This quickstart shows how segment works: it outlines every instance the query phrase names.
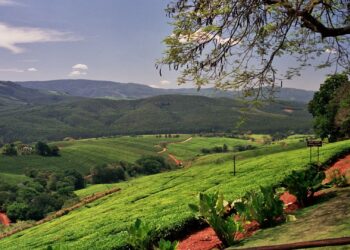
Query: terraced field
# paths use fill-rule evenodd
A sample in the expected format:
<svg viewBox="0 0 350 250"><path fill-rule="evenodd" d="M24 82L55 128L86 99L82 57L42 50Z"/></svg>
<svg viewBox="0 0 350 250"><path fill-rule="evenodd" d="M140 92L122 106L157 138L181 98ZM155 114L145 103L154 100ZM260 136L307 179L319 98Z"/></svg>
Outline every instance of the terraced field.
<svg viewBox="0 0 350 250"><path fill-rule="evenodd" d="M133 162L143 155L150 155L155 154L161 149L155 145L165 142L173 142L182 141L188 138L190 135L182 135L178 138L157 138L154 136L147 136L131 137L127 136L115 138L101 138L62 142L56 142L55 144L59 146L61 150L61 157L42 157L37 155L10 157L0 155L0 173L15 173L22 174L25 168L47 169L54 170L61 170L73 168L83 173L87 173L91 167L102 164L116 162L122 160L130 162Z"/></svg>
<svg viewBox="0 0 350 250"><path fill-rule="evenodd" d="M137 178L130 181L113 185L98 185L79 191L78 195L83 196L115 186L122 188L119 192L91 203L60 218L36 227L21 232L0 241L0 249L44 249L49 245L60 245L69 249L122 249L125 244L126 228L137 218L141 218L159 230L159 235L166 235L170 230L181 229L193 216L188 208L188 203L194 202L198 192L213 192L220 189L229 200L239 197L248 190L255 189L260 185L266 185L276 183L293 170L304 168L308 162L309 151L305 148L284 152L274 153L267 150L262 155L242 158L238 163L238 175L234 177L231 171L232 166L231 161L225 160L221 162L207 162L187 168L171 172ZM325 162L338 153L349 148L350 140L326 145L322 148L320 158L321 162Z"/></svg>

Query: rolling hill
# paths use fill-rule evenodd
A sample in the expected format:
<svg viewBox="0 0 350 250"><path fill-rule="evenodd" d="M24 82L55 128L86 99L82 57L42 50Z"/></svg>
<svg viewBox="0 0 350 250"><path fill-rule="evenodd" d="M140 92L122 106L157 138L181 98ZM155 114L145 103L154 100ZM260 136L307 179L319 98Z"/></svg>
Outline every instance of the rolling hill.
<svg viewBox="0 0 350 250"><path fill-rule="evenodd" d="M147 85L132 83L123 83L108 81L87 80L81 79L74 80L72 79L68 79L64 80L40 81L21 82L17 83L24 87L49 91L54 91L74 96L94 98L125 99L138 99L161 95L177 94L186 95L197 95L217 98L222 97L231 98L239 96L239 92L230 92L220 91L213 88L204 88L199 91L193 88L165 89L153 88ZM312 99L314 92L305 90L289 88L276 88L276 98L278 99L287 101L308 102Z"/></svg>
<svg viewBox="0 0 350 250"><path fill-rule="evenodd" d="M60 140L66 137L82 138L117 135L134 134L179 133L238 131L251 131L255 133L284 132L291 130L298 132L305 132L311 129L311 115L307 112L305 104L293 102L276 102L265 106L253 108L243 113L242 108L246 107L243 102L225 98L210 98L201 96L175 95L156 96L144 99L130 100L117 100L80 98L71 97L67 100L61 96L54 96L50 98L67 101L55 101L42 104L5 105L0 111L0 142L9 142L19 140L26 142L42 140ZM243 116L245 121L242 125L236 128Z"/></svg>
<svg viewBox="0 0 350 250"><path fill-rule="evenodd" d="M277 183L293 170L304 169L308 163L308 149L302 149L276 153L265 152L262 156L247 158L239 161L237 176L232 176L232 163L230 159L223 162L214 162L170 172L142 177L125 182L112 185L94 185L76 193L82 197L114 186L122 189L121 191L93 202L73 211L62 217L31 228L0 240L0 249L46 249L50 244L65 249L126 249L127 228L139 217L153 228L157 228L157 235L161 237L167 236L172 232L178 232L185 228L187 223L195 218L188 207L188 203L193 203L199 191L212 193L219 190L224 193L227 199L233 200L239 197L249 190L256 189L261 185L272 185ZM341 152L349 148L349 141L335 143L326 145L321 150L320 161L324 163Z"/></svg>

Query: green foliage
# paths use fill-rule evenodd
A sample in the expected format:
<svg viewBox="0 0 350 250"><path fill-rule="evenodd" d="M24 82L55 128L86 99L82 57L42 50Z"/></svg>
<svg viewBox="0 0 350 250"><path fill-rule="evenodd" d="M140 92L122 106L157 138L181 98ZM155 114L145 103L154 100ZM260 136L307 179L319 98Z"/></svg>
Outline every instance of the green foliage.
<svg viewBox="0 0 350 250"><path fill-rule="evenodd" d="M260 192L258 192L253 190L246 193L241 202L235 203L235 207L242 218L249 221L256 220L262 228L273 226L279 222L284 219L283 203L276 194L274 190L271 186L264 187L260 186Z"/></svg>
<svg viewBox="0 0 350 250"><path fill-rule="evenodd" d="M60 151L58 146L55 145L51 146L50 146L46 143L40 141L36 143L35 146L36 153L41 156L60 156L59 151Z"/></svg>
<svg viewBox="0 0 350 250"><path fill-rule="evenodd" d="M348 175L346 174L342 175L339 169L334 169L329 175L328 177L330 180L329 184L338 187L345 187L349 185L350 185L350 171Z"/></svg>
<svg viewBox="0 0 350 250"><path fill-rule="evenodd" d="M137 160L136 163L141 167L143 172L146 174L153 174L161 172L163 170L168 170L171 168L169 164L167 163L163 157L159 156L155 156L149 155L151 156L144 156Z"/></svg>
<svg viewBox="0 0 350 250"><path fill-rule="evenodd" d="M192 204L189 205L190 209L194 212L199 214L213 229L220 240L225 247L234 245L238 243L235 239L235 233L240 231L241 226L239 222L234 221L233 217L225 217L225 213L224 196L218 192L211 194L199 193L199 206Z"/></svg>
<svg viewBox="0 0 350 250"><path fill-rule="evenodd" d="M2 154L8 156L17 156L17 151L16 146L12 143L10 144L6 144L4 145L2 150Z"/></svg>
<svg viewBox="0 0 350 250"><path fill-rule="evenodd" d="M167 241L163 239L161 239L158 244L158 248L155 249L158 250L176 250L178 245L178 243L176 240L175 242Z"/></svg>
<svg viewBox="0 0 350 250"><path fill-rule="evenodd" d="M334 141L344 137L344 133L341 133L341 128L344 124L336 125L336 117L341 108L341 99L344 99L339 97L343 95L344 90L343 86L349 86L350 83L346 74L334 74L336 75L329 76L321 86L319 91L314 94L314 98L310 102L308 108L310 112L315 118L314 124L315 132L322 138L329 138L329 141ZM344 122L346 123L348 119L341 118L345 120ZM350 113L346 115L350 117ZM350 92L346 93L349 94Z"/></svg>
<svg viewBox="0 0 350 250"><path fill-rule="evenodd" d="M131 247L135 250L147 250L152 249L152 239L154 236L154 231L151 229L149 225L143 222L139 219L137 219L134 224L129 227L128 232L128 239L127 241Z"/></svg>
<svg viewBox="0 0 350 250"><path fill-rule="evenodd" d="M93 184L106 183L111 183L125 180L126 176L124 170L121 166L117 166L112 164L104 164L104 165L92 168L90 172L92 177L92 182Z"/></svg>
<svg viewBox="0 0 350 250"><path fill-rule="evenodd" d="M166 238L170 232L180 232L194 219L194 215L188 208L188 204L195 202L196 194L200 192L214 192L220 189L230 201L240 197L248 190L258 190L259 186L276 185L293 170L304 170L309 160L309 152L306 148L296 149L290 148L286 151L278 145L272 145L260 149L242 152L238 167L243 171L236 176L232 176L232 156L224 158L224 162L218 165L213 162L217 159L215 155L203 156L204 160L200 159L189 168L136 178L115 184L108 184L92 185L76 192L78 196L83 197L115 187L121 188L121 192L109 196L103 199L94 202L62 217L0 240L0 248L10 250L34 248L43 249L53 242L66 246L70 249L88 249L96 243L98 249L127 249L127 228L135 222L136 218L141 218L153 228L157 228L157 237ZM320 157L321 164L327 162L337 154L349 148L349 141L323 145ZM127 153L132 153L147 145L146 140L153 141L150 146L157 144L155 136L136 138L132 142L129 137L125 139L135 146L134 151L127 147ZM101 139L101 148L107 141L112 145L127 145L122 141L107 139ZM86 144L93 144L95 140L86 140ZM79 144L80 148L85 144ZM118 150L122 147L114 147ZM197 151L202 147L196 147ZM97 149L96 144L92 146Z"/></svg>
<svg viewBox="0 0 350 250"><path fill-rule="evenodd" d="M319 170L317 165L310 164L307 170L299 171L294 171L289 175L282 181L282 185L288 189L288 192L296 196L299 204L303 207L309 204L313 197L314 193L322 188L322 182L325 177L325 173Z"/></svg>

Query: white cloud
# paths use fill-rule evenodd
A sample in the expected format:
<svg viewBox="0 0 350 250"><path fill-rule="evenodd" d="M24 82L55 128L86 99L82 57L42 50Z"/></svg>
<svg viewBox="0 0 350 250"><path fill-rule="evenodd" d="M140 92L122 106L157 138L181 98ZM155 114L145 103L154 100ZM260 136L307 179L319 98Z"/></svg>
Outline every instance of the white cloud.
<svg viewBox="0 0 350 250"><path fill-rule="evenodd" d="M17 2L13 0L0 0L0 6L22 6L22 4Z"/></svg>
<svg viewBox="0 0 350 250"><path fill-rule="evenodd" d="M162 85L169 85L171 82L167 80L161 80L160 83Z"/></svg>
<svg viewBox="0 0 350 250"><path fill-rule="evenodd" d="M0 47L6 49L10 50L12 53L17 54L21 53L25 51L25 49L17 45L22 44L38 43L49 42L58 42L77 41L82 39L78 37L69 32L63 32L50 29L45 29L29 27L17 27L11 26L5 23L0 23Z"/></svg>
<svg viewBox="0 0 350 250"><path fill-rule="evenodd" d="M87 72L89 68L88 67L86 64L76 64L72 66L72 70L69 75L70 76L74 77L78 76L87 75Z"/></svg>
<svg viewBox="0 0 350 250"><path fill-rule="evenodd" d="M80 76L88 74L86 73L88 72L84 72L76 70L74 71L73 71L68 75L71 76Z"/></svg>
<svg viewBox="0 0 350 250"><path fill-rule="evenodd" d="M73 66L72 69L77 70L81 70L85 71L88 70L88 66L85 64L77 64Z"/></svg>
<svg viewBox="0 0 350 250"><path fill-rule="evenodd" d="M151 84L150 86L149 84L150 87L155 88L159 88L159 86Z"/></svg>
<svg viewBox="0 0 350 250"><path fill-rule="evenodd" d="M16 68L2 68L1 70L0 68L0 72L4 72L15 73L21 73L25 72L24 70Z"/></svg>
<svg viewBox="0 0 350 250"><path fill-rule="evenodd" d="M33 68L28 68L27 71L30 72L37 72L38 70L36 68L32 67Z"/></svg>

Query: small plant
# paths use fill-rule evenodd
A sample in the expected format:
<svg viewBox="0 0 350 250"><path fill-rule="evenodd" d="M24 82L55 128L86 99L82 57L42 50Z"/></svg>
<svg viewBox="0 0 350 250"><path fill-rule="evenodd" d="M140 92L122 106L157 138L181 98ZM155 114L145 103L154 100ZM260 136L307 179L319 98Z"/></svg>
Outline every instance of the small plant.
<svg viewBox="0 0 350 250"><path fill-rule="evenodd" d="M176 240L175 242L167 241L163 239L161 239L158 244L158 248L155 249L158 250L176 250L178 245L178 243Z"/></svg>
<svg viewBox="0 0 350 250"><path fill-rule="evenodd" d="M346 176L347 175L342 175L339 170L340 169L334 169L329 175L330 183L328 183L337 187L345 187L349 185L349 182Z"/></svg>
<svg viewBox="0 0 350 250"><path fill-rule="evenodd" d="M133 225L129 227L128 232L128 242L134 250L147 250L152 249L152 244L151 240L153 235L153 231L148 225L144 223L139 219L137 219Z"/></svg>
<svg viewBox="0 0 350 250"><path fill-rule="evenodd" d="M156 237L155 230L152 230L148 224L144 223L139 219L137 219L133 225L129 227L128 232L128 242L132 249L139 250L148 250L152 249L157 250L176 250L178 243L177 241L173 242L162 239L160 239L158 243L158 247L156 247L152 244L152 240Z"/></svg>
<svg viewBox="0 0 350 250"><path fill-rule="evenodd" d="M319 190L323 187L322 182L325 177L324 171L318 171L317 165L310 165L308 169L304 171L293 171L291 175L287 176L282 182L282 186L285 186L291 194L295 195L300 206L305 207L310 201L313 197L315 192Z"/></svg>
<svg viewBox="0 0 350 250"><path fill-rule="evenodd" d="M226 217L226 208L224 204L224 199L223 195L217 192L213 194L209 194L199 193L199 206L192 204L189 205L192 211L196 212L201 217L212 227L218 237L221 241L224 247L232 246L238 243L234 235L241 230L241 226L239 222L234 221L232 217Z"/></svg>
<svg viewBox="0 0 350 250"><path fill-rule="evenodd" d="M283 202L279 198L272 187L260 187L260 192L252 191L247 192L245 196L242 198L242 202L235 203L235 207L242 219L250 221L254 220L257 221L262 228L267 227L273 226L278 223L282 219L284 219Z"/></svg>

